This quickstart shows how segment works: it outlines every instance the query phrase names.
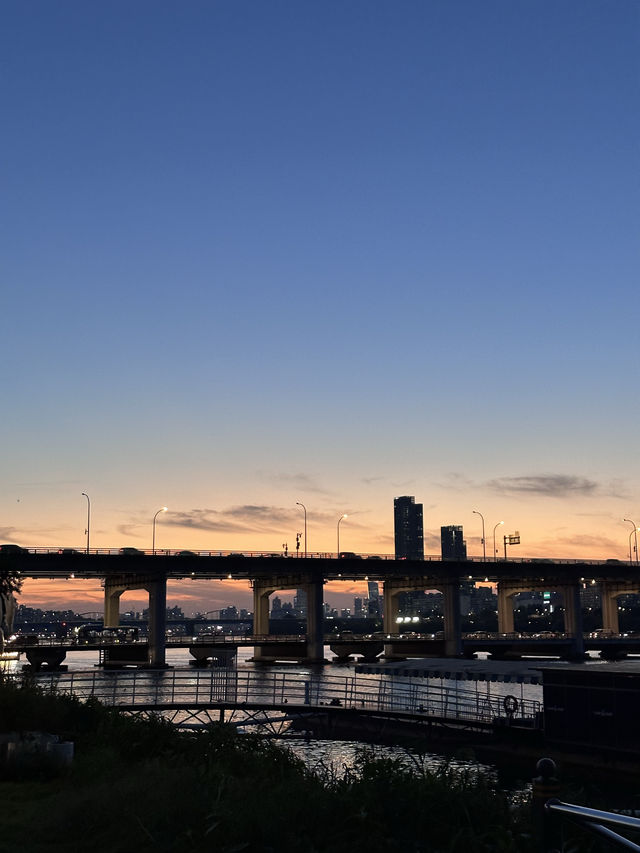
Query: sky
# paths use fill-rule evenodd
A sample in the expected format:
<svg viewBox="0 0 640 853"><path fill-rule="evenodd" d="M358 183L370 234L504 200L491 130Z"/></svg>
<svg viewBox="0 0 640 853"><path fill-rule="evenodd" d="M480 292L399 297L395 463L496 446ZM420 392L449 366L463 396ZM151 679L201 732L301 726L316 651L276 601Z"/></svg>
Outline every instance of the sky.
<svg viewBox="0 0 640 853"><path fill-rule="evenodd" d="M481 512L490 550L493 525L522 537L513 557L628 558L633 522L640 524L638 456L638 308L640 3L634 0L213 0L88 3L84 0L5 0L0 15L2 155L0 352L3 363L0 472L0 540L30 547L83 547L89 494L92 548L150 547L156 510L156 547L213 550L293 551L306 506L308 551L336 552L338 518L342 551L393 553L393 497L412 494L424 506L425 552L439 554L441 525L463 524L470 556L481 556ZM21 603L101 601L101 590L26 582ZM193 591L171 588L170 603L203 606L251 600L219 586Z"/></svg>

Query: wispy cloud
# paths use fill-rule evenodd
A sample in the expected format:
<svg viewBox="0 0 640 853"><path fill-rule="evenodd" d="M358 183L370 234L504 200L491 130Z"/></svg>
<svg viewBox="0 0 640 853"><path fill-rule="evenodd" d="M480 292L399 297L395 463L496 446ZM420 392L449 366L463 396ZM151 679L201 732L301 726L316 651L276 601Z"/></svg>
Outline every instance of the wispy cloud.
<svg viewBox="0 0 640 853"><path fill-rule="evenodd" d="M320 485L314 476L301 472L295 473L258 471L257 474L260 479L274 485L286 487L289 490L293 490L302 495L309 493L328 495L330 491Z"/></svg>
<svg viewBox="0 0 640 853"><path fill-rule="evenodd" d="M475 488L476 484L466 475L456 472L450 472L444 482L439 482L436 484L439 488L456 491L467 491L472 488Z"/></svg>
<svg viewBox="0 0 640 853"><path fill-rule="evenodd" d="M490 480L486 485L491 489L500 493L506 493L550 497L574 497L578 495L591 496L601 493L601 486L597 482L583 477L559 474L507 477Z"/></svg>
<svg viewBox="0 0 640 853"><path fill-rule="evenodd" d="M300 510L264 505L240 505L221 510L201 509L179 512L167 513L163 523L167 525L213 532L224 532L241 533L260 532L291 523L299 518Z"/></svg>

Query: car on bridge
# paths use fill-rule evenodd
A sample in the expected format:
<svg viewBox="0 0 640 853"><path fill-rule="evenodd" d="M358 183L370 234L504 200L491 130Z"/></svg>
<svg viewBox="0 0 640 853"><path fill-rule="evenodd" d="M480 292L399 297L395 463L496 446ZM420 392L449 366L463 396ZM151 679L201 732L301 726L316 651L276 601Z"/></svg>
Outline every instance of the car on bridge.
<svg viewBox="0 0 640 853"><path fill-rule="evenodd" d="M134 547L123 547L119 549L119 555L130 556L137 556L144 555L144 552Z"/></svg>
<svg viewBox="0 0 640 853"><path fill-rule="evenodd" d="M0 555L24 554L28 553L28 550L16 544L0 544Z"/></svg>

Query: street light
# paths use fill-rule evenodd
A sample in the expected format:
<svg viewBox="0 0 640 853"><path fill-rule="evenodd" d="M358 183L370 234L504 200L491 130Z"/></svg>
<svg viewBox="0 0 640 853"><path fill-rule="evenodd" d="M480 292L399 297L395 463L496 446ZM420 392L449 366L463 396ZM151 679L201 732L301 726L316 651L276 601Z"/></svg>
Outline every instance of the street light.
<svg viewBox="0 0 640 853"><path fill-rule="evenodd" d="M500 521L494 526L493 531L493 556L494 562L497 562L496 539L495 534L497 527L498 527L504 524L504 521Z"/></svg>
<svg viewBox="0 0 640 853"><path fill-rule="evenodd" d="M153 517L153 523L152 546L152 552L155 556L155 542L156 526L156 522L157 516L161 513L166 512L168 508L165 506L158 510Z"/></svg>
<svg viewBox="0 0 640 853"><path fill-rule="evenodd" d="M622 520L633 525L633 531L629 535L629 560L630 566L632 563L631 537L632 533L635 537L635 543L636 565L638 562L638 549L637 534L638 528L634 521L627 519Z"/></svg>
<svg viewBox="0 0 640 853"><path fill-rule="evenodd" d="M86 497L87 501L87 523L85 532L87 537L86 546L86 553L89 554L90 544L90 500L89 495L83 492L82 495Z"/></svg>
<svg viewBox="0 0 640 853"><path fill-rule="evenodd" d="M304 513L304 557L307 558L307 511L305 505L300 502L296 502L296 505L302 506Z"/></svg>
<svg viewBox="0 0 640 853"><path fill-rule="evenodd" d="M483 556L483 561L487 562L486 561L486 552L485 529L485 521L483 515L478 511L472 511L472 512L479 515L482 521L482 534Z"/></svg>
<svg viewBox="0 0 640 853"><path fill-rule="evenodd" d="M338 559L340 556L340 524L342 520L348 518L348 514L343 514L339 519L337 523L337 553Z"/></svg>

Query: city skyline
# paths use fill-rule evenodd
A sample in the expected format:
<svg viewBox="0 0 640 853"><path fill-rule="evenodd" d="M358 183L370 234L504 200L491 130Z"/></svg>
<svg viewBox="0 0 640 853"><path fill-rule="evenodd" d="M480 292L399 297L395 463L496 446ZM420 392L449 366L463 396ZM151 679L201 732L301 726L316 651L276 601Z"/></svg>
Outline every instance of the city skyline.
<svg viewBox="0 0 640 853"><path fill-rule="evenodd" d="M84 547L89 497L91 547L279 551L306 530L309 552L336 552L339 525L341 551L393 554L393 498L411 494L424 505L424 554L439 554L441 526L463 525L470 557L482 554L481 512L489 555L494 525L522 537L512 557L629 559L630 519L640 524L640 475L634 462L638 406L638 193L640 4L626 0L558 4L555 0L473 0L327 3L194 2L182 7L163 1L95 3L6 3L1 36L6 127L3 163L3 406L0 476L0 541L31 547ZM26 582L22 601L84 594ZM210 603L222 595L194 587L169 594Z"/></svg>

